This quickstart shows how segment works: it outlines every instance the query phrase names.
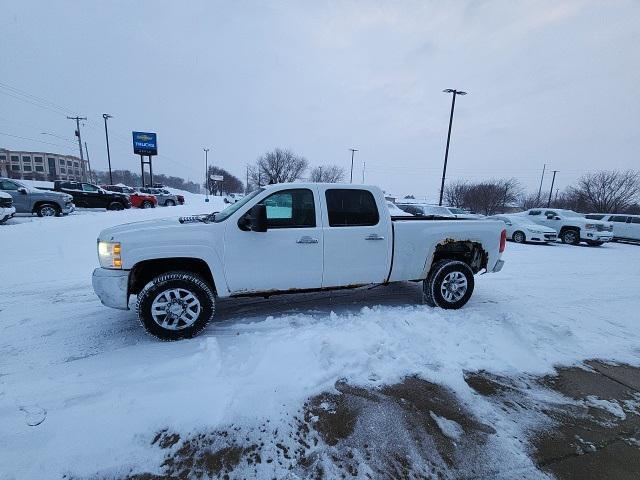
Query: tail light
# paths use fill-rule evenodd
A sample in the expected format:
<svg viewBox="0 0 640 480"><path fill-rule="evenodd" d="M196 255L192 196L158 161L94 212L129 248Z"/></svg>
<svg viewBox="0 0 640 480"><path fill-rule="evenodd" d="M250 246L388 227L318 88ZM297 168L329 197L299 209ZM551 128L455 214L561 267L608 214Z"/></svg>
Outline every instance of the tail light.
<svg viewBox="0 0 640 480"><path fill-rule="evenodd" d="M500 253L504 252L506 245L507 234L506 229L503 229L501 233L500 241L499 250Z"/></svg>

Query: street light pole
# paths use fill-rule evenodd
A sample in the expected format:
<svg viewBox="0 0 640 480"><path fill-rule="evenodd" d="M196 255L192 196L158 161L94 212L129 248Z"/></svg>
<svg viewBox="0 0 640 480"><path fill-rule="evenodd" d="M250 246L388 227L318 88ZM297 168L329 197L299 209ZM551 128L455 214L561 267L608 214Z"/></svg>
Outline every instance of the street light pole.
<svg viewBox="0 0 640 480"><path fill-rule="evenodd" d="M105 112L102 116L103 116L105 129L106 145L108 158L109 178L110 184L113 185L112 173L110 157L110 152L108 132L107 121L110 117L111 119L113 117ZM143 179L143 186L144 184L144 177Z"/></svg>
<svg viewBox="0 0 640 480"><path fill-rule="evenodd" d="M550 206L551 198L553 190L556 174L558 172L557 170L553 170L553 174L551 187L550 190L548 199L547 208L551 207Z"/></svg>
<svg viewBox="0 0 640 480"><path fill-rule="evenodd" d="M352 148L348 149L351 151L351 166L350 183L353 183L353 175L354 157L354 153L359 150Z"/></svg>
<svg viewBox="0 0 640 480"><path fill-rule="evenodd" d="M446 89L442 91L445 93L452 93L452 101L449 124L448 131L445 154L441 186L439 200L439 206L441 206L443 197L444 188L449 149L450 143L450 139L452 127L452 122L454 113L456 96L459 95L466 95L468 92L461 91L454 89Z"/></svg>
<svg viewBox="0 0 640 480"><path fill-rule="evenodd" d="M546 166L546 164L543 164L543 169L538 193L536 202L536 206L539 204L540 200L542 185L543 183Z"/></svg>
<svg viewBox="0 0 640 480"><path fill-rule="evenodd" d="M209 202L209 184L208 163L208 156L209 148L203 148L203 149L205 153L205 187L206 197L205 202Z"/></svg>

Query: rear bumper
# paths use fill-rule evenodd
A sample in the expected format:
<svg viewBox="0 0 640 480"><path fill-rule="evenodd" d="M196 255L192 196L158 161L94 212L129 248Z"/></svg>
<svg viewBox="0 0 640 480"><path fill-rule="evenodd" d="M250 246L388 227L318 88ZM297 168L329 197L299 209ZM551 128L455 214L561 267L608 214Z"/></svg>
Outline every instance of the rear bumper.
<svg viewBox="0 0 640 480"><path fill-rule="evenodd" d="M497 261L492 270L493 273L496 273L501 271L504 265L505 261L500 259L500 260Z"/></svg>
<svg viewBox="0 0 640 480"><path fill-rule="evenodd" d="M92 278L93 289L103 305L113 308L125 310L129 310L128 303L129 296L128 289L128 284L129 270L115 270L100 268L96 268L93 273Z"/></svg>

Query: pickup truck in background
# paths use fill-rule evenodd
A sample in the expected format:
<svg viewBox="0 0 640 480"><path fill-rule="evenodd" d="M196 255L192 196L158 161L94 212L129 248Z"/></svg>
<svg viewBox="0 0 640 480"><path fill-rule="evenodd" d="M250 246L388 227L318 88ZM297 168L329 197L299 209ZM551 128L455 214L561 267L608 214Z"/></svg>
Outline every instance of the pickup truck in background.
<svg viewBox="0 0 640 480"><path fill-rule="evenodd" d="M53 191L66 193L72 196L76 207L89 208L105 208L108 210L121 210L131 208L131 203L127 194L112 192L108 192L96 185L83 182L58 180L54 182Z"/></svg>
<svg viewBox="0 0 640 480"><path fill-rule="evenodd" d="M129 295L137 295L137 315L148 332L163 340L174 340L191 337L199 333L213 317L216 298L256 295L267 297L276 294L338 289L409 281L422 282L423 299L427 304L447 309L458 309L467 303L474 289L474 273L500 271L504 262L500 259L507 240L503 222L483 220L444 220L437 217L390 216L382 190L376 187L359 185L302 183L270 185L256 190L216 214L132 223L106 229L99 234L97 246L100 266L93 272L93 288L103 304L112 308L129 309Z"/></svg>
<svg viewBox="0 0 640 480"><path fill-rule="evenodd" d="M549 227L554 229L557 233L562 243L573 245L578 245L582 242L586 242L589 246L599 246L613 239L613 226L609 223L597 220L586 219L585 216L571 210L561 209L546 209L536 208L515 215L523 217L530 222Z"/></svg>
<svg viewBox="0 0 640 480"><path fill-rule="evenodd" d="M17 180L5 178L0 178L0 190L10 195L13 199L13 203L16 213L21 213L36 214L41 217L58 216L69 214L75 210L72 196L67 194L40 189L32 188Z"/></svg>

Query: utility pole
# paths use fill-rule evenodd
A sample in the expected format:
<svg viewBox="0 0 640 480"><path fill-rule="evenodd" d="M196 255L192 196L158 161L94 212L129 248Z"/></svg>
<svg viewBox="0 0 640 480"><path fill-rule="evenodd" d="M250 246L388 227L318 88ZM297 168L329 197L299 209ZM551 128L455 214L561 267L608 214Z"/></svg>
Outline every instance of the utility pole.
<svg viewBox="0 0 640 480"><path fill-rule="evenodd" d="M552 182L550 190L548 199L547 208L551 207L550 206L551 198L553 190L556 174L558 172L557 170L553 170L553 175Z"/></svg>
<svg viewBox="0 0 640 480"><path fill-rule="evenodd" d="M87 146L87 142L85 140L84 144L87 160L88 165L89 177L89 181L92 182L94 181L93 177L90 163L90 159Z"/></svg>
<svg viewBox="0 0 640 480"><path fill-rule="evenodd" d="M442 91L445 93L452 93L452 101L449 124L448 131L445 154L442 179L439 200L439 206L443 205L442 204L443 194L446 175L446 171L448 158L449 149L451 132L452 128L452 122L454 113L456 96L459 95L466 95L468 92L461 91L454 89L446 89Z"/></svg>
<svg viewBox="0 0 640 480"><path fill-rule="evenodd" d="M537 197L536 206L539 204L540 200L542 186L545 172L546 166L546 164L543 164L543 169L540 184L538 193Z"/></svg>
<svg viewBox="0 0 640 480"><path fill-rule="evenodd" d="M363 162L362 177L362 182L364 185L365 181L365 176L366 162Z"/></svg>
<svg viewBox="0 0 640 480"><path fill-rule="evenodd" d="M76 122L76 128L75 135L78 139L78 143L80 155L80 159L83 161L84 160L82 144L80 129L79 121L82 120L87 120L87 118L85 117L71 117L67 116L66 118L71 120L75 120Z"/></svg>
<svg viewBox="0 0 640 480"><path fill-rule="evenodd" d="M209 148L203 148L203 149L205 153L205 185L206 197L205 202L209 202L209 184L208 163L208 156Z"/></svg>
<svg viewBox="0 0 640 480"><path fill-rule="evenodd" d="M111 165L110 156L109 139L108 134L107 119L112 118L112 116L106 113L103 114L103 115L105 130L106 143L108 159L109 177L110 184L113 184ZM144 172L143 174L143 187L144 185Z"/></svg>
<svg viewBox="0 0 640 480"><path fill-rule="evenodd" d="M351 151L351 166L350 183L353 183L353 175L354 157L354 153L359 150L352 148L348 149Z"/></svg>

